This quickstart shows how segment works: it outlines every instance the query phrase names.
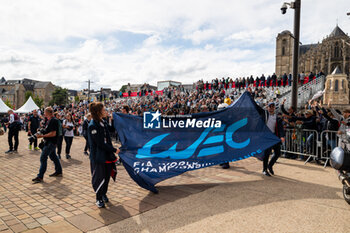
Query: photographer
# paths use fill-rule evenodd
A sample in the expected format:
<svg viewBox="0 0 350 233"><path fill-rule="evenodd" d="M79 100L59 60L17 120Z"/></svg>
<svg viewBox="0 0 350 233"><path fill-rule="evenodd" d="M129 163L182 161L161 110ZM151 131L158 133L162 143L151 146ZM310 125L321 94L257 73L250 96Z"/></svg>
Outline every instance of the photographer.
<svg viewBox="0 0 350 233"><path fill-rule="evenodd" d="M112 144L111 139L108 128L108 123L103 120L103 118L107 117L107 113L102 103L90 103L89 108L92 118L89 125L88 130L88 137L90 148L90 160L92 179L92 185L94 190L96 194L96 205L100 208L104 207L105 203L109 201L106 195L108 188L109 180L111 175L115 179L116 172L116 168L115 163L118 160L115 154L119 153L119 149L114 148Z"/></svg>
<svg viewBox="0 0 350 233"><path fill-rule="evenodd" d="M62 125L64 132L64 138L66 145L66 150L65 148L66 155L66 159L70 159L71 158L70 153L70 151L74 136L74 124L72 116L69 112L66 116L65 120L64 120Z"/></svg>
<svg viewBox="0 0 350 233"><path fill-rule="evenodd" d="M18 135L21 128L21 125L20 120L17 114L12 111L14 110L8 110L9 119L7 124L8 124L9 133L8 134L8 138L9 150L4 153L17 153L18 146L19 144ZM13 147L13 143L12 139L13 137L15 141L15 145Z"/></svg>
<svg viewBox="0 0 350 233"><path fill-rule="evenodd" d="M62 176L62 168L59 160L56 154L57 137L59 129L59 124L57 119L53 115L53 111L51 107L47 107L44 112L44 114L47 119L46 126L44 130L40 134L36 134L37 138L44 138L44 143L40 159L41 164L40 167L39 172L36 178L32 179L33 183L39 183L43 181L43 178L47 168L47 162L48 156L54 162L55 166L55 172L48 176L55 177Z"/></svg>
<svg viewBox="0 0 350 233"><path fill-rule="evenodd" d="M40 121L41 121L40 117L38 115L37 110L33 110L33 114L29 117L28 124L28 136L30 136L34 135L37 131L40 125ZM29 140L30 144L29 145L29 150L32 150L32 144L34 144L34 149L36 150L40 150L40 149L37 145L37 137L30 137Z"/></svg>

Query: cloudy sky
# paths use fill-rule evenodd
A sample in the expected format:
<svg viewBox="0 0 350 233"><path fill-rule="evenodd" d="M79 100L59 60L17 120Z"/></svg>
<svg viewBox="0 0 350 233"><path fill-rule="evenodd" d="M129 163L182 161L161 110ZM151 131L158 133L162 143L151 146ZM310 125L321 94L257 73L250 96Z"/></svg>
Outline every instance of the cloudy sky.
<svg viewBox="0 0 350 233"><path fill-rule="evenodd" d="M266 74L274 72L275 60L275 39L278 33L286 29L292 31L294 10L288 10L284 16L280 11L283 0L178 0L174 1L166 0L49 0L1 0L0 15L0 75L8 79L16 79L29 78L39 80L51 80L54 84L71 89L87 88L86 80L93 80L92 88L109 87L118 90L123 84L145 82L156 85L156 81L173 80L191 83L199 79L207 80L217 77L231 77ZM350 17L345 14L350 11L349 0L302 0L301 39L302 44L313 43L320 41L333 30L338 19L339 26L346 32L350 32Z"/></svg>

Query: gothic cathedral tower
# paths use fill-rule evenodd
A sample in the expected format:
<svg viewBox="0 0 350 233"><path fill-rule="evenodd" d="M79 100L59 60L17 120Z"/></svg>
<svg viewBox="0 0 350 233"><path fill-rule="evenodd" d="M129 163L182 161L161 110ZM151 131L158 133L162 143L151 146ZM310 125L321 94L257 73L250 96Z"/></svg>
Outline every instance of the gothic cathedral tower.
<svg viewBox="0 0 350 233"><path fill-rule="evenodd" d="M278 35L276 39L276 66L275 70L277 75L283 75L285 72L287 75L292 72L293 50L294 44L293 46L294 41L292 33L290 31L286 30L278 34Z"/></svg>

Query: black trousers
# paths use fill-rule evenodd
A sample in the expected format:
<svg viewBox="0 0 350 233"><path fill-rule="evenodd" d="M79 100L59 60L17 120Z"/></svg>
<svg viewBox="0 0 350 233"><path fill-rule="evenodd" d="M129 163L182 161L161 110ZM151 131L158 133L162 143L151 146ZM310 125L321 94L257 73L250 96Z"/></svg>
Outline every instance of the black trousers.
<svg viewBox="0 0 350 233"><path fill-rule="evenodd" d="M9 149L12 150L16 150L18 149L19 141L18 139L19 131L18 129L9 129L8 138ZM13 137L15 142L14 146L13 147L13 143L12 139Z"/></svg>
<svg viewBox="0 0 350 233"><path fill-rule="evenodd" d="M263 161L263 171L266 171L268 167L273 167L273 166L279 157L280 157L281 153L281 144L279 143L266 150L265 151L265 155ZM274 154L269 163L269 159L272 149L274 150Z"/></svg>
<svg viewBox="0 0 350 233"><path fill-rule="evenodd" d="M108 190L108 186L113 166L111 163L95 163L91 162L90 164L92 177L92 186L96 194L96 200L102 200L102 197L106 194Z"/></svg>
<svg viewBox="0 0 350 233"><path fill-rule="evenodd" d="M36 148L38 144L38 141L36 137L31 139L29 144L32 145L34 144L34 148ZM37 131L32 131L35 132Z"/></svg>
<svg viewBox="0 0 350 233"><path fill-rule="evenodd" d="M67 136L64 137L66 145L66 150L65 148L66 155L69 155L70 154L71 144L72 146L73 137L65 137Z"/></svg>
<svg viewBox="0 0 350 233"><path fill-rule="evenodd" d="M63 136L59 136L57 139L57 155L61 155L62 148Z"/></svg>
<svg viewBox="0 0 350 233"><path fill-rule="evenodd" d="M89 149L88 137L86 136L84 136L85 141L86 143L85 142L84 152L87 152Z"/></svg>

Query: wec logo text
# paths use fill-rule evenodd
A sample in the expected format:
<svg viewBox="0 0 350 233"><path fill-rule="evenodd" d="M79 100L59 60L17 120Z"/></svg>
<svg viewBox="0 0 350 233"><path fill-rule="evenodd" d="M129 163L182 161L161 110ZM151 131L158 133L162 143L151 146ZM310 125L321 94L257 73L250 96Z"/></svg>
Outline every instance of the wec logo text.
<svg viewBox="0 0 350 233"><path fill-rule="evenodd" d="M250 142L250 138L249 138L242 142L234 142L233 137L234 133L239 129L245 126L249 122L247 117L232 124L227 127L223 125L219 128L206 128L200 135L198 139L185 149L177 152L177 147L178 143L176 143L171 147L168 150L157 153L151 153L152 149L158 151L152 147L156 147L158 143L166 139L166 137L170 135L170 133L166 133L155 137L146 143L142 148L138 149L138 154L137 152L136 158L159 158L182 159L187 159L195 155L197 148L201 145L208 145L215 144L214 146L206 147L200 150L199 151L196 157L202 157L219 154L224 152L224 148L223 141L230 147L234 149L240 149L244 148L248 146ZM207 138L208 134L212 132L222 132L223 134L212 136ZM217 143L223 143L220 145Z"/></svg>

